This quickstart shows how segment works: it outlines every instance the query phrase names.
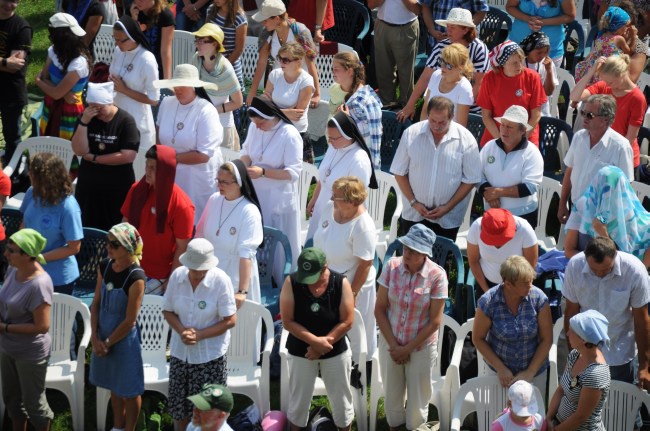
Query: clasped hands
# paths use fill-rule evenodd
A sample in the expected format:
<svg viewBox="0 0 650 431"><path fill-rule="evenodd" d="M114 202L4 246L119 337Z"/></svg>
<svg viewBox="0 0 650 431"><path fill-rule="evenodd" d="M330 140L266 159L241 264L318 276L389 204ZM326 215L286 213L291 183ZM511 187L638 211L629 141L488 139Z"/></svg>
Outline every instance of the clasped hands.
<svg viewBox="0 0 650 431"><path fill-rule="evenodd" d="M309 360L316 360L331 351L333 348L334 338L327 336L320 336L322 337L317 337L309 344L305 358Z"/></svg>
<svg viewBox="0 0 650 431"><path fill-rule="evenodd" d="M450 208L448 208L448 204L446 204L436 207L430 209L420 202L418 202L413 205L414 209L426 219L437 219L442 217L449 212Z"/></svg>

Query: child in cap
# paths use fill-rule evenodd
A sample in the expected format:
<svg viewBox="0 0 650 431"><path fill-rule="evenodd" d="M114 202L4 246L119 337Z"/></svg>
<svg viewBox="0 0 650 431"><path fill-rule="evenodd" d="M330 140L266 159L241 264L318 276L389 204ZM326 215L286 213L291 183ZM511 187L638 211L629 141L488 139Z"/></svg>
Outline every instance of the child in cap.
<svg viewBox="0 0 650 431"><path fill-rule="evenodd" d="M498 418L492 422L490 431L546 431L546 423L543 418L538 412L538 404L534 392L534 388L531 383L523 380L518 380L509 387L508 394L508 398L507 407Z"/></svg>

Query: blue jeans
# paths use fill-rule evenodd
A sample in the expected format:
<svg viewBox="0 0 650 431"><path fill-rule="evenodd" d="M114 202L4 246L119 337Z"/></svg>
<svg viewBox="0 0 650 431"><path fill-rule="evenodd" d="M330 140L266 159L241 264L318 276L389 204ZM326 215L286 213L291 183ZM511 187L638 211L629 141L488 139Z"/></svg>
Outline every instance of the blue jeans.
<svg viewBox="0 0 650 431"><path fill-rule="evenodd" d="M177 30L182 30L191 32L196 31L202 26L205 21L207 9L212 2L208 2L205 6L200 9L199 10L201 16L198 21L193 21L183 12L184 4L183 0L176 0L176 13L175 22Z"/></svg>

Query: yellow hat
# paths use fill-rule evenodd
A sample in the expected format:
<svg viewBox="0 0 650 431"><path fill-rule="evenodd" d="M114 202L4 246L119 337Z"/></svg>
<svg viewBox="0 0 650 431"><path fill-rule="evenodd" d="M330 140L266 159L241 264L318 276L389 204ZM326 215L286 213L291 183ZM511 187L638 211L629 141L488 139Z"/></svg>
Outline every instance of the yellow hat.
<svg viewBox="0 0 650 431"><path fill-rule="evenodd" d="M223 45L224 37L224 33L222 29L217 25L213 23L206 23L197 31L192 34L196 37L211 37L218 42L220 47L219 52L224 52L225 50Z"/></svg>

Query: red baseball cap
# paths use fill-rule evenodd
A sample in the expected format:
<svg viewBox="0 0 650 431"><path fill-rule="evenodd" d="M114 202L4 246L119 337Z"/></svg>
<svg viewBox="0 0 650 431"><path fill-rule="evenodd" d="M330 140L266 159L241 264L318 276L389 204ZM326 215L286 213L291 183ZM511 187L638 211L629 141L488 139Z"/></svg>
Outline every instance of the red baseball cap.
<svg viewBox="0 0 650 431"><path fill-rule="evenodd" d="M516 230L516 225L514 217L508 210L500 208L492 208L484 213L481 224L481 231L480 238L485 244L497 247L501 247L509 241L514 238Z"/></svg>

